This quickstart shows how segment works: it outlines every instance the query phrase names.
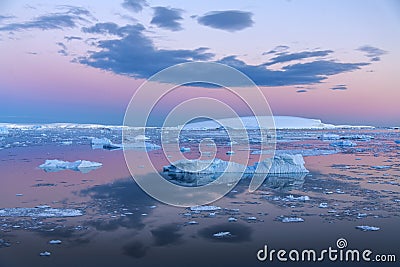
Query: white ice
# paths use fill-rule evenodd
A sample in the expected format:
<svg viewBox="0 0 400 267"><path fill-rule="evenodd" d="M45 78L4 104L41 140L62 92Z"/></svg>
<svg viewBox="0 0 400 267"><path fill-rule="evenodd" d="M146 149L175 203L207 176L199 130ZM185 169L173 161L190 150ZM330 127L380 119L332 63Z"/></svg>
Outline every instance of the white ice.
<svg viewBox="0 0 400 267"><path fill-rule="evenodd" d="M213 160L183 160L177 161L168 166L163 167L164 172L181 173L200 173L204 174L217 173L239 173L243 172L247 174L259 173L260 174L264 173L275 174L298 173L305 173L309 172L304 166L305 163L302 155L298 154L294 155L286 154L281 154L265 160L252 166L245 167L241 164L229 161L225 161L217 158Z"/></svg>
<svg viewBox="0 0 400 267"><path fill-rule="evenodd" d="M78 160L74 162L65 161L54 159L52 160L46 160L45 163L40 165L39 168L40 168L47 172L56 172L64 170L68 170L79 171L83 173L86 173L90 171L101 167L103 163L94 162L83 160Z"/></svg>
<svg viewBox="0 0 400 267"><path fill-rule="evenodd" d="M371 226L362 225L360 226L356 226L356 230L357 229L364 231L377 231L381 229L379 227Z"/></svg>
<svg viewBox="0 0 400 267"><path fill-rule="evenodd" d="M0 217L71 217L82 216L83 214L84 213L80 210L74 209L68 209L52 208L47 206L43 207L37 206L39 207L31 208L8 208L0 209Z"/></svg>
<svg viewBox="0 0 400 267"><path fill-rule="evenodd" d="M217 206L194 206L189 209L192 211L212 211L221 210L221 208Z"/></svg>

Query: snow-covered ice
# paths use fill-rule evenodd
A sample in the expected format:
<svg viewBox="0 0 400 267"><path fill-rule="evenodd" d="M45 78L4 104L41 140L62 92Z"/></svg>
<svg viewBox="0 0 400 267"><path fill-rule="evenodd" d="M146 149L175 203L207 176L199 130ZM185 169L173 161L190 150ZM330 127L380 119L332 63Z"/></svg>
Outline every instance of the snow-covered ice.
<svg viewBox="0 0 400 267"><path fill-rule="evenodd" d="M70 209L52 208L48 206L37 206L39 207L31 208L8 208L0 209L0 217L71 217L82 216L83 212L80 210L74 209Z"/></svg>
<svg viewBox="0 0 400 267"><path fill-rule="evenodd" d="M63 242L60 240L51 240L50 239L49 244L60 244Z"/></svg>
<svg viewBox="0 0 400 267"><path fill-rule="evenodd" d="M64 170L68 170L79 171L83 173L86 173L90 171L101 167L102 163L95 162L84 160L78 160L74 162L65 161L54 159L52 160L46 160L45 163L40 165L39 168L40 168L47 172L56 172Z"/></svg>

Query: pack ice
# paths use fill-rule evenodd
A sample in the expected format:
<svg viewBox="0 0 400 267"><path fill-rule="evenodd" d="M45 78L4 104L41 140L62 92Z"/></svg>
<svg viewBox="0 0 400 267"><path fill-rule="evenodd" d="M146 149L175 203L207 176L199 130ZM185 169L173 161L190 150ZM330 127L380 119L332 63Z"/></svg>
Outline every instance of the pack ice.
<svg viewBox="0 0 400 267"><path fill-rule="evenodd" d="M283 154L279 155L276 155L272 158L267 159L251 166L246 167L241 164L222 160L217 158L212 160L183 160L177 161L167 166L162 167L164 172L179 173L195 173L199 174L222 173L226 172L233 173L242 173L243 171L248 174L261 173L277 174L294 173L305 173L309 172L304 166L305 163L302 154L289 155L291 154Z"/></svg>
<svg viewBox="0 0 400 267"><path fill-rule="evenodd" d="M45 163L40 165L39 168L40 168L47 172L56 172L64 170L68 170L79 171L83 173L86 173L90 171L101 167L103 163L94 162L83 160L78 160L74 162L65 161L54 159L52 160L46 160Z"/></svg>
<svg viewBox="0 0 400 267"><path fill-rule="evenodd" d="M0 209L0 217L72 217L81 216L83 215L82 211L75 209L68 209L52 208L49 206L37 206L39 207L31 208L8 208Z"/></svg>

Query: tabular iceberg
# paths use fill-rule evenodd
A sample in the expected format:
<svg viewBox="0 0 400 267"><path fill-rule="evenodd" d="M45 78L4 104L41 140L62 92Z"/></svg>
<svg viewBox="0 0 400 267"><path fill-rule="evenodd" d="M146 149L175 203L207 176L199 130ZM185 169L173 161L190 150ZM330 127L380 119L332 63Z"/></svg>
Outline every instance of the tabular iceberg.
<svg viewBox="0 0 400 267"><path fill-rule="evenodd" d="M74 209L68 209L52 208L48 206L37 206L39 207L31 208L8 208L0 209L0 217L71 217L82 216L83 214L84 213L80 210Z"/></svg>

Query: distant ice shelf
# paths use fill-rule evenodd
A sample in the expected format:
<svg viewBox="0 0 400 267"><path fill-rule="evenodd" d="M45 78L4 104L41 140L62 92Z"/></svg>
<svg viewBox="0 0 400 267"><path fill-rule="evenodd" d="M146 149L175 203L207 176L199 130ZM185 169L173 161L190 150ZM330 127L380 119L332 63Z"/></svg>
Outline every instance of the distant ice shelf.
<svg viewBox="0 0 400 267"><path fill-rule="evenodd" d="M252 116L250 117L240 117L240 121L236 118L229 118L219 119L219 124L215 121L211 120L199 122L190 123L185 125L184 130L196 130L217 129L221 127L220 124L226 127L234 129L241 129L243 124L246 129L257 129L261 127L258 125L266 125L271 128L274 126L269 124L272 121L270 116ZM273 116L273 118L275 129L326 129L349 128L375 128L371 126L336 125L323 123L320 119L313 119L289 116Z"/></svg>
<svg viewBox="0 0 400 267"><path fill-rule="evenodd" d="M65 161L54 159L52 160L46 160L45 163L40 165L39 168L40 168L47 172L56 172L64 170L69 170L78 171L84 173L86 173L90 171L101 167L102 163L88 161L86 160L78 160L74 162Z"/></svg>

